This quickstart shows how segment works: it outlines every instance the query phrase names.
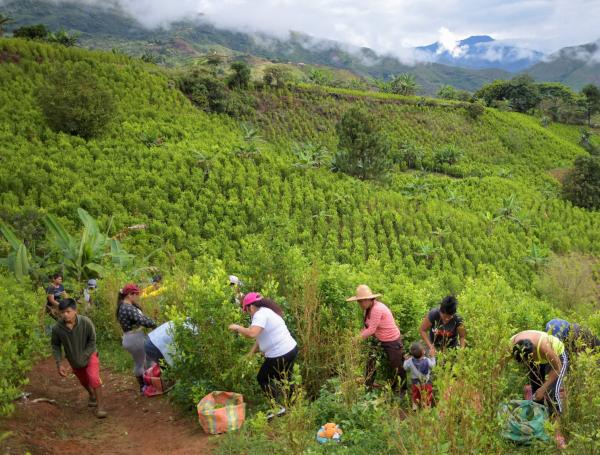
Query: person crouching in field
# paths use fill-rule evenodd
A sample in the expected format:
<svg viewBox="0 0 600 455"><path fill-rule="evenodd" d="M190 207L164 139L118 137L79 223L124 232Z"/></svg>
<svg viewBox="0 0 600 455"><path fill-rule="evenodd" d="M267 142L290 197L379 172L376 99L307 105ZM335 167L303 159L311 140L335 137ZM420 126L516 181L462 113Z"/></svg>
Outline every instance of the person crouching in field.
<svg viewBox="0 0 600 455"><path fill-rule="evenodd" d="M560 392L568 367L568 357L564 344L556 337L545 332L534 330L526 330L515 335L510 339L513 345L512 356L517 362L525 364L528 368L528 375L533 394L533 400L540 403L546 402L552 414L562 413L562 404Z"/></svg>
<svg viewBox="0 0 600 455"><path fill-rule="evenodd" d="M407 388L406 381L406 373L403 368L404 350L400 331L389 308L384 304L376 300L382 294L374 294L367 285L362 284L357 287L355 295L345 300L349 302L357 301L364 313L364 327L359 336L361 340L365 340L373 336L386 354L393 374L392 389L397 392L401 389L403 393ZM374 383L376 370L376 359L375 355L370 355L367 363L365 383L367 387L372 387Z"/></svg>
<svg viewBox="0 0 600 455"><path fill-rule="evenodd" d="M102 385L99 372L100 365L96 348L96 338L95 327L90 319L77 313L77 306L74 299L68 298L61 301L58 306L60 317L52 328L51 343L53 352L56 362L57 369L60 376L66 377L68 373L66 367L61 364L62 358L62 350L64 349L65 356L81 384L87 391L89 395L88 407L96 407L96 417L101 418L107 417L107 413L102 407L101 393Z"/></svg>
<svg viewBox="0 0 600 455"><path fill-rule="evenodd" d="M249 311L252 318L250 327L246 328L236 324L229 325L229 330L239 333L245 337L257 340L250 352L251 356L259 350L264 354L265 358L257 376L257 380L263 392L280 404L279 399L282 394L280 383L285 380L290 380L298 351L297 343L291 335L283 318L283 311L273 300L266 298L255 292L249 292L242 301L242 308L245 312ZM281 405L279 411L275 415L271 414L266 418L283 415L287 410Z"/></svg>
<svg viewBox="0 0 600 455"><path fill-rule="evenodd" d="M404 362L404 370L411 373L411 377L412 387L411 392L413 405L413 409L420 407L430 407L433 401L432 378L431 371L436 363L435 358L429 358L425 356L425 349L421 342L413 342L410 347L410 354Z"/></svg>

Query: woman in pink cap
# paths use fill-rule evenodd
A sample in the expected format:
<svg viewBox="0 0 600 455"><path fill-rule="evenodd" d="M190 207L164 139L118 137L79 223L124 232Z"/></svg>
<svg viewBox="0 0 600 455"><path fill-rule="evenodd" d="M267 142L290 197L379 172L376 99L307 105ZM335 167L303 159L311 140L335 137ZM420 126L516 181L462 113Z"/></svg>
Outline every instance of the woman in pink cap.
<svg viewBox="0 0 600 455"><path fill-rule="evenodd" d="M277 401L281 396L281 390L277 383L287 379L291 379L293 365L298 353L297 344L291 335L282 317L284 312L273 300L262 297L259 293L251 292L244 297L242 304L243 311L249 311L252 318L250 327L246 328L236 324L231 324L228 328L248 338L257 339L249 354L254 354L258 349L264 354L265 358L257 376L258 383L263 391ZM287 410L281 406L276 415L283 415Z"/></svg>
<svg viewBox="0 0 600 455"><path fill-rule="evenodd" d="M392 389L397 392L400 385L403 392L407 390L406 379L406 373L403 368L404 352L401 333L390 310L387 306L376 299L382 295L373 293L367 285L362 284L357 287L356 295L345 300L350 302L357 301L364 313L364 327L360 334L360 338L365 340L373 336L386 354L393 374ZM369 387L373 386L376 370L376 356L370 355L367 363L365 384Z"/></svg>

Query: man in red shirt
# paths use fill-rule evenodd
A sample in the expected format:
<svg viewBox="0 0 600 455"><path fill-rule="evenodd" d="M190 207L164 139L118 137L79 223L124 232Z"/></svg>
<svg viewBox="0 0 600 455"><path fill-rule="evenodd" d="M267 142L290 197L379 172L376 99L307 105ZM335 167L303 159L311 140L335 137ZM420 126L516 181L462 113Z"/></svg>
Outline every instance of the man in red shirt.
<svg viewBox="0 0 600 455"><path fill-rule="evenodd" d="M404 354L401 332L396 324L392 313L386 305L376 300L382 294L374 294L368 286L363 284L357 287L356 295L345 300L350 301L357 301L364 313L364 327L360 334L360 338L365 340L372 336L376 339L377 343L386 353L393 376L392 389L397 392L400 384L402 392L406 391L406 373L403 368ZM376 369L376 357L371 354L367 363L365 384L369 387L373 386Z"/></svg>

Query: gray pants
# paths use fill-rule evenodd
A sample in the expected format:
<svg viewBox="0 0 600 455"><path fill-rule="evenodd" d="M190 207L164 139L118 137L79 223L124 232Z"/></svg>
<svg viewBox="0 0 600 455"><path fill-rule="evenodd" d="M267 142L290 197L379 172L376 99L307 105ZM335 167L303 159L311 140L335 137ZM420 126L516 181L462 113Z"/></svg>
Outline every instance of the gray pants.
<svg viewBox="0 0 600 455"><path fill-rule="evenodd" d="M146 335L140 331L131 331L124 334L122 338L122 347L130 353L134 361L134 376L142 376L144 373L146 362L146 356L144 347Z"/></svg>

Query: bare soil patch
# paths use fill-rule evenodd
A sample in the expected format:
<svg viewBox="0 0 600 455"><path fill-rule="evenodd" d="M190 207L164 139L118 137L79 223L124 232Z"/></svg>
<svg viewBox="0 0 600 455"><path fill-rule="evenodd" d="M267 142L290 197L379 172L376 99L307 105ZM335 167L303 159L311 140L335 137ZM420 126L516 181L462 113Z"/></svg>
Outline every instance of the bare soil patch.
<svg viewBox="0 0 600 455"><path fill-rule="evenodd" d="M87 393L80 385L74 375L64 378L58 376L53 359L47 359L37 364L29 375L30 383L25 390L31 395L17 402L13 416L0 420L0 448L2 454L23 454L29 451L32 455L51 454L71 455L88 454L167 454L178 455L207 454L211 452L211 441L193 417L179 413L169 403L165 396L149 398L139 395L134 377L115 373L101 366L101 375L104 385L105 408L109 414L106 419L96 419L92 409L87 407ZM52 403L43 401L33 402L37 397L56 401Z"/></svg>

